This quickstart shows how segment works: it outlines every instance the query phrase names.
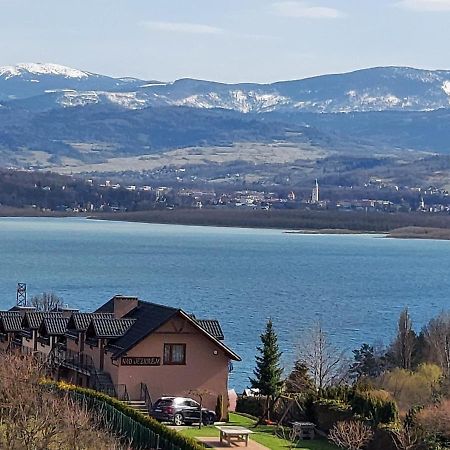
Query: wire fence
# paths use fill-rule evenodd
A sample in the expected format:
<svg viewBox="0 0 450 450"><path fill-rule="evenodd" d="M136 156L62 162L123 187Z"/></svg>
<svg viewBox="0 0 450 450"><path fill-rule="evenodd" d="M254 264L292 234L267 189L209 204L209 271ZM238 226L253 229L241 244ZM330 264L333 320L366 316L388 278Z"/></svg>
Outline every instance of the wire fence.
<svg viewBox="0 0 450 450"><path fill-rule="evenodd" d="M182 450L182 449L144 425L138 422L131 417L123 413L113 406L101 400L70 390L69 395L84 407L94 412L101 427L111 432L125 442L134 450Z"/></svg>

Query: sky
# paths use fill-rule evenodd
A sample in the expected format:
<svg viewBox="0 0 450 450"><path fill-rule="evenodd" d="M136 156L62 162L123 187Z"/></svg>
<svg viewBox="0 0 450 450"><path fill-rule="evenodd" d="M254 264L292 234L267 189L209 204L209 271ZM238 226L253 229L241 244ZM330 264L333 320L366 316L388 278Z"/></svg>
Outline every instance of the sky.
<svg viewBox="0 0 450 450"><path fill-rule="evenodd" d="M170 81L185 77L227 82L270 82L289 79L297 79L328 73L339 73L367 67L394 65L433 69L450 69L450 0L70 0L0 0L0 66L11 65L21 62L50 62L112 76L131 76L149 80Z"/></svg>

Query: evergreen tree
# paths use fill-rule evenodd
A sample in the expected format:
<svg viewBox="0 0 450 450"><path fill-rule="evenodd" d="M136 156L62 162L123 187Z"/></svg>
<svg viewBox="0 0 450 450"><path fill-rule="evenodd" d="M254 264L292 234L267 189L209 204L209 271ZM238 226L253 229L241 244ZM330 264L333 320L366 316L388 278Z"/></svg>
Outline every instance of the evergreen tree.
<svg viewBox="0 0 450 450"><path fill-rule="evenodd" d="M314 383L311 377L310 378L308 367L302 360L296 361L293 369L286 380L286 392L291 393L301 393L303 394L313 392L315 391Z"/></svg>
<svg viewBox="0 0 450 450"><path fill-rule="evenodd" d="M283 370L280 366L280 361L281 353L279 349L277 336L273 328L272 320L268 320L264 333L260 337L263 346L257 347L259 354L256 358L256 367L254 370L254 378L250 378L251 387L259 390L260 395L266 396L265 416L269 419L274 400L280 393L282 389L283 382L281 377Z"/></svg>
<svg viewBox="0 0 450 450"><path fill-rule="evenodd" d="M384 361L382 357L375 352L374 347L367 344L363 344L360 349L353 350L354 362L350 367L350 375L352 378L359 379L362 377L367 377L374 378L380 375L384 369Z"/></svg>

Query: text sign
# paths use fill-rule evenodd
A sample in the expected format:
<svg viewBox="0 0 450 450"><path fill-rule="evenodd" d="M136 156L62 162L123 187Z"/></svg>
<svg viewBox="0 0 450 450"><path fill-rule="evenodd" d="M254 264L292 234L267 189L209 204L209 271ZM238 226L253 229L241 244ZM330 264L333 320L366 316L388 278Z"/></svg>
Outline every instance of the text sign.
<svg viewBox="0 0 450 450"><path fill-rule="evenodd" d="M159 366L161 363L161 358L159 357L122 357L121 360L121 365L126 366Z"/></svg>

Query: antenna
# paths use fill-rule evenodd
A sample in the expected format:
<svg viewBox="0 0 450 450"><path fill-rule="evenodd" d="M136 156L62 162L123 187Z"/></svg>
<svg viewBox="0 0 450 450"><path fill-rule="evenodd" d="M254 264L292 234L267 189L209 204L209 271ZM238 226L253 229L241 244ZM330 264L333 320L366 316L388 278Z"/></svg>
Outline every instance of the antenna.
<svg viewBox="0 0 450 450"><path fill-rule="evenodd" d="M26 283L18 283L17 285L16 300L16 305L19 306L27 306L27 290Z"/></svg>

